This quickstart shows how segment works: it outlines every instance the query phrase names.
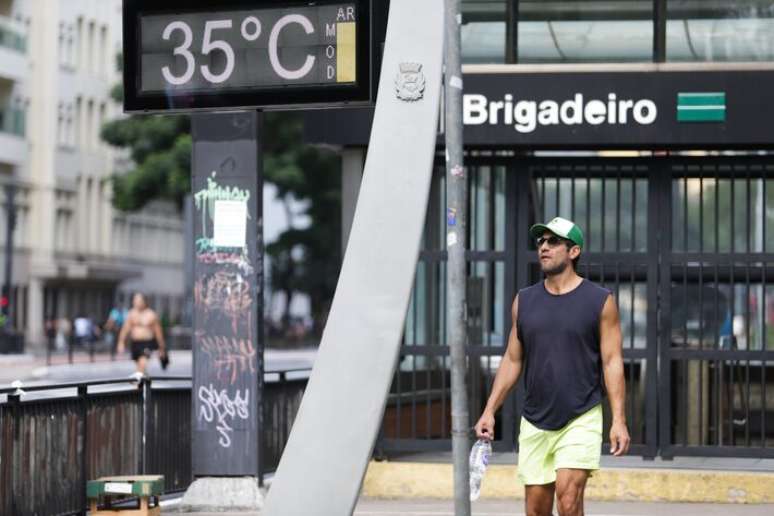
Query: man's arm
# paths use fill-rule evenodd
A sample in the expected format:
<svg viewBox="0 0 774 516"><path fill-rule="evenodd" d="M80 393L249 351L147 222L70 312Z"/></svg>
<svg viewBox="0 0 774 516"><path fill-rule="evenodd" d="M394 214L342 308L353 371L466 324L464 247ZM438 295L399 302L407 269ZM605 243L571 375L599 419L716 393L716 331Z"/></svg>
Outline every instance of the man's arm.
<svg viewBox="0 0 774 516"><path fill-rule="evenodd" d="M622 353L622 337L618 310L612 295L609 295L604 305L600 320L600 348L602 359L604 379L610 404L613 419L610 433L611 453L616 456L624 455L629 450L630 438L626 425L625 402L625 383Z"/></svg>
<svg viewBox="0 0 774 516"><path fill-rule="evenodd" d="M477 437L492 440L494 437L495 413L502 405L508 393L517 382L521 372L523 348L518 338L517 326L518 306L518 295L514 300L512 307L512 325L509 336L507 348L503 356L494 380L492 390L484 410L475 427Z"/></svg>
<svg viewBox="0 0 774 516"><path fill-rule="evenodd" d="M162 329L158 315L154 313L153 329L156 340L159 346L159 352L162 356L166 354L166 347L163 333Z"/></svg>
<svg viewBox="0 0 774 516"><path fill-rule="evenodd" d="M131 312L126 318L120 330L117 345L117 353L123 353L125 348L125 342L130 330L133 320Z"/></svg>

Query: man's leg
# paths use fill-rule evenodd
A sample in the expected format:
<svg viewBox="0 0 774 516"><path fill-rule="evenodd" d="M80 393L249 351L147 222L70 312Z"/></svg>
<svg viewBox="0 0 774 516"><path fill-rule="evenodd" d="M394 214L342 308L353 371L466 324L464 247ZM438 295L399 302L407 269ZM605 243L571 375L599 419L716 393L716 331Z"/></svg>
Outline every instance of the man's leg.
<svg viewBox="0 0 774 516"><path fill-rule="evenodd" d="M556 494L559 516L583 516L584 512L584 494L585 488L589 474L589 470L577 469L557 469Z"/></svg>
<svg viewBox="0 0 774 516"><path fill-rule="evenodd" d="M144 355L142 355L137 358L136 365L136 369L138 373L145 374L145 372L147 364L147 357Z"/></svg>
<svg viewBox="0 0 774 516"><path fill-rule="evenodd" d="M552 514L555 487L554 483L540 485L525 485L525 511L527 516L551 516Z"/></svg>

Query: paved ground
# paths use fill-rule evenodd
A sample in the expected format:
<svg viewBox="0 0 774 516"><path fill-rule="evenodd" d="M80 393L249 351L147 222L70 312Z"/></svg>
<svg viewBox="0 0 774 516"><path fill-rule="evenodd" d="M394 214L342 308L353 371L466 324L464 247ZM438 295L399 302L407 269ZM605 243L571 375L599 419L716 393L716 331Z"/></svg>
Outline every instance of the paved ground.
<svg viewBox="0 0 774 516"><path fill-rule="evenodd" d="M601 516L627 516L636 515L641 516L666 515L686 516L690 515L705 516L771 516L774 512L774 505L681 504L589 502L586 506L586 514ZM359 501L354 516L454 516L453 502L424 500L414 501L388 500L366 500ZM523 501L493 501L479 500L472 505L472 516L513 516L524 515ZM213 514L197 513L193 516L257 516L261 513L221 513ZM174 511L174 505L167 505L161 514L180 514Z"/></svg>
<svg viewBox="0 0 774 516"><path fill-rule="evenodd" d="M45 357L35 357L31 355L0 355L0 387L6 386L15 380L20 380L27 384L57 383L110 378L127 378L135 369L134 364L126 354L111 362L109 353L100 353L95 356L95 361L90 363L88 354L76 353L75 358L77 363L67 364L67 355L59 355L52 357L52 364L47 366ZM265 371L312 368L317 349L277 350L270 349L265 351ZM191 376L192 355L190 351L171 351L170 356L170 365L166 372L162 370L158 361L155 357L150 361L148 372L152 377L175 376Z"/></svg>

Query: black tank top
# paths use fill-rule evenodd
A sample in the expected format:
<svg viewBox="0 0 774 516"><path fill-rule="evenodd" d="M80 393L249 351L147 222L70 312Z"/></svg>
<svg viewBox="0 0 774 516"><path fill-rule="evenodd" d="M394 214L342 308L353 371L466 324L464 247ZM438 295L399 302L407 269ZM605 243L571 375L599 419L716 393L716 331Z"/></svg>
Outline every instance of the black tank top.
<svg viewBox="0 0 774 516"><path fill-rule="evenodd" d="M610 291L583 278L579 286L566 294L555 295L548 292L542 282L519 291L518 300L517 331L523 350L525 393L524 417L536 427L547 430L556 430L562 428L572 419L600 403L603 396L603 378L601 362L599 326L601 312Z"/></svg>

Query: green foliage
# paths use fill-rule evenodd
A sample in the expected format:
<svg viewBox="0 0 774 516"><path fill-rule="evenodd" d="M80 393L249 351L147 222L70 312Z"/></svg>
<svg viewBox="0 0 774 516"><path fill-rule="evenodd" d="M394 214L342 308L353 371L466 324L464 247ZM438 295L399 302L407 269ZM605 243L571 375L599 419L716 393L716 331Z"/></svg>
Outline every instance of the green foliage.
<svg viewBox="0 0 774 516"><path fill-rule="evenodd" d="M129 155L136 167L125 174L117 175L112 178L115 208L126 211L134 211L142 208L153 199L166 199L174 202L181 208L185 194L190 190L190 164L191 148L190 125L188 117L178 116L156 116L142 115L107 122L102 129L102 138L112 145L129 149Z"/></svg>

